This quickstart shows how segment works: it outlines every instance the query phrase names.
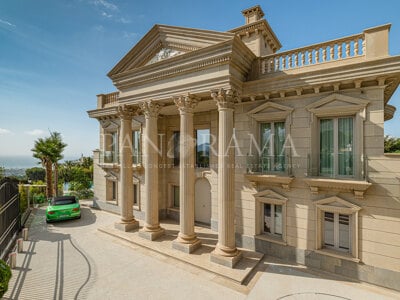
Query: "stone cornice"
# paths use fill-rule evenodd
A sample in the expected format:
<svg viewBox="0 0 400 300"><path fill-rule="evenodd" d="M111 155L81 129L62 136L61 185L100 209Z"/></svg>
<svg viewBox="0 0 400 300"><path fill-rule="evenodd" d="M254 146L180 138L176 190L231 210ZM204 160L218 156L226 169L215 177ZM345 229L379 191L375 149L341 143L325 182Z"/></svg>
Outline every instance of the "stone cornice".
<svg viewBox="0 0 400 300"><path fill-rule="evenodd" d="M246 35L253 32L259 31L266 35L267 40L274 52L278 51L282 46L279 40L273 31L271 27L268 22L264 19L258 21L241 26L228 31L234 33L239 36L244 35Z"/></svg>
<svg viewBox="0 0 400 300"><path fill-rule="evenodd" d="M341 84L348 85L353 83L352 88L360 88L363 81L376 81L376 86L379 86L379 81L384 82L385 77L393 81L396 80L391 86L393 90L398 84L398 79L400 79L400 55L393 57L387 57L382 59L370 60L364 60L352 64L342 65L338 65L327 68L322 68L311 71L306 68L299 69L295 72L285 71L272 76L264 76L260 79L246 82L243 83L243 97L259 96L268 100L270 95L278 93L280 98L290 96L302 96L305 90L312 89L316 93L322 92L325 86L332 86L334 91L341 89ZM382 88L386 88L383 82Z"/></svg>
<svg viewBox="0 0 400 300"><path fill-rule="evenodd" d="M366 181L349 180L343 179L319 178L307 178L302 180L308 185L309 185L310 189L313 194L317 194L321 189L342 191L347 192L351 191L354 192L355 198L360 200L364 199L364 193L372 184Z"/></svg>
<svg viewBox="0 0 400 300"><path fill-rule="evenodd" d="M386 106L385 104L384 111L384 121L387 121L392 119L395 113L396 109L397 108L391 105L387 104Z"/></svg>
<svg viewBox="0 0 400 300"><path fill-rule="evenodd" d="M95 118L99 120L114 119L118 117L118 111L116 105L115 107L111 107L93 110L91 110L87 112L90 118Z"/></svg>
<svg viewBox="0 0 400 300"><path fill-rule="evenodd" d="M290 189L290 185L294 178L293 176L278 175L272 174L245 174L245 177L251 182L257 183L262 185L263 184L269 184L280 185L283 189L288 190Z"/></svg>

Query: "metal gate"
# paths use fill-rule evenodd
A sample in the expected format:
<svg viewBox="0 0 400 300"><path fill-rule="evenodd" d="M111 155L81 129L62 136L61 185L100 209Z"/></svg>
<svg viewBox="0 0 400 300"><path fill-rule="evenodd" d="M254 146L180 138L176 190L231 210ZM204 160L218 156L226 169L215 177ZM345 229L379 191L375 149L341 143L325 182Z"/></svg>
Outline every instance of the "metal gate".
<svg viewBox="0 0 400 300"><path fill-rule="evenodd" d="M0 180L0 258L4 259L13 241L16 237L18 233L21 228L20 218L20 214L18 184L17 182L7 178L3 178L5 179Z"/></svg>

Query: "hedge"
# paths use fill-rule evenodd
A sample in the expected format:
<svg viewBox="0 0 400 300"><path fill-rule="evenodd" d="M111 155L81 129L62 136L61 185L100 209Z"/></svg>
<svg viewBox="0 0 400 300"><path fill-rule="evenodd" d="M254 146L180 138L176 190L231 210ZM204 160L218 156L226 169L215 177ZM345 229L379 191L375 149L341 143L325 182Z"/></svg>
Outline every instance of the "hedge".
<svg viewBox="0 0 400 300"><path fill-rule="evenodd" d="M11 271L9 266L2 260L0 260L0 298L7 292L8 288L8 284L11 277Z"/></svg>

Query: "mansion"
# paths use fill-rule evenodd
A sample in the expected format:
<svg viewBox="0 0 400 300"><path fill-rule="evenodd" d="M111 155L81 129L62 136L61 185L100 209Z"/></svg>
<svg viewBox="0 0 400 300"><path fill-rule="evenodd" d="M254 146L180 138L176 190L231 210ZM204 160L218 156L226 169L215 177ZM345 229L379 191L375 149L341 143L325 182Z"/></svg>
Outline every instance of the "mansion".
<svg viewBox="0 0 400 300"><path fill-rule="evenodd" d="M210 257L211 262L233 268L241 258L241 247L374 284L400 290L400 156L384 154L384 122L393 118L396 108L388 103L400 81L400 56L390 56L388 46L390 24L367 29L357 34L283 52L278 51L283 46L265 18L260 5L243 10L245 25L224 32L160 25L156 25L107 73L117 92L97 95L97 108L87 113L99 121L100 146L94 153L94 179L95 203L99 208L120 213L120 221L114 226L124 231L138 230L140 236L151 241L158 239L165 233L159 220L172 219L179 223L179 235L171 244L176 251L195 252L202 244L195 231L195 223L209 227L218 234L218 242ZM139 227L139 218L145 224Z"/></svg>

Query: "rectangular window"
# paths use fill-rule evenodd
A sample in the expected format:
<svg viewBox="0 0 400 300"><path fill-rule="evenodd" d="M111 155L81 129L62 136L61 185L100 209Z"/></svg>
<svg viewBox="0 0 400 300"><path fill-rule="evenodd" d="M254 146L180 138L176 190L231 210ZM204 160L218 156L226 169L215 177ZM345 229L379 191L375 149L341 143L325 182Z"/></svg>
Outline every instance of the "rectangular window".
<svg viewBox="0 0 400 300"><path fill-rule="evenodd" d="M117 183L116 181L112 181L112 200L116 200L117 198Z"/></svg>
<svg viewBox="0 0 400 300"><path fill-rule="evenodd" d="M180 191L179 186L173 186L173 207L178 208L180 207Z"/></svg>
<svg viewBox="0 0 400 300"><path fill-rule="evenodd" d="M324 212L324 246L328 248L332 248L338 250L349 252L350 248L350 215L346 215L337 213L328 212Z"/></svg>
<svg viewBox="0 0 400 300"><path fill-rule="evenodd" d="M199 129L201 130L196 130L196 167L201 168L209 168L210 154L210 129Z"/></svg>
<svg viewBox="0 0 400 300"><path fill-rule="evenodd" d="M178 131L174 131L173 134L173 165L175 166L179 166L180 160L180 132Z"/></svg>
<svg viewBox="0 0 400 300"><path fill-rule="evenodd" d="M280 236L282 236L283 230L282 206L283 205L278 205L266 203L263 204L264 208L264 220L263 218L264 224L263 229L264 233L268 233Z"/></svg>
<svg viewBox="0 0 400 300"><path fill-rule="evenodd" d="M134 206L138 206L139 200L139 188L138 184L134 184L133 187L134 188L133 193L133 204Z"/></svg>
<svg viewBox="0 0 400 300"><path fill-rule="evenodd" d="M133 164L140 164L141 162L141 153L140 146L141 148L140 141L140 131L138 130L134 130L132 134L132 148L133 160Z"/></svg>
<svg viewBox="0 0 400 300"><path fill-rule="evenodd" d="M278 171L285 171L285 152L284 147L286 134L285 131L285 122L272 122L270 123L260 123L261 149L261 153L260 162L261 172Z"/></svg>
<svg viewBox="0 0 400 300"><path fill-rule="evenodd" d="M336 175L341 176L353 176L353 118L350 117L343 118L321 119L319 125L320 123L320 175L335 177Z"/></svg>

